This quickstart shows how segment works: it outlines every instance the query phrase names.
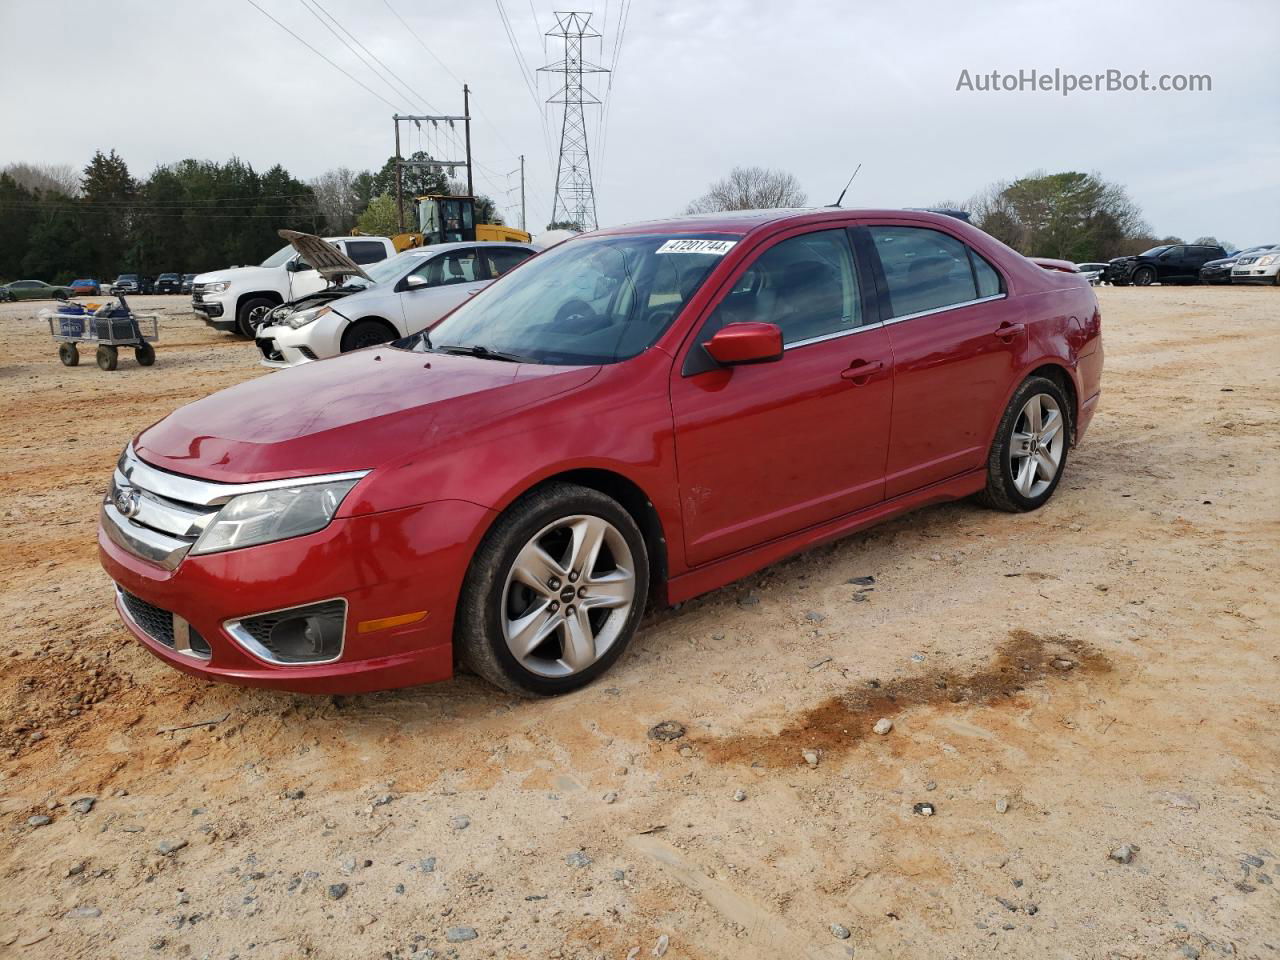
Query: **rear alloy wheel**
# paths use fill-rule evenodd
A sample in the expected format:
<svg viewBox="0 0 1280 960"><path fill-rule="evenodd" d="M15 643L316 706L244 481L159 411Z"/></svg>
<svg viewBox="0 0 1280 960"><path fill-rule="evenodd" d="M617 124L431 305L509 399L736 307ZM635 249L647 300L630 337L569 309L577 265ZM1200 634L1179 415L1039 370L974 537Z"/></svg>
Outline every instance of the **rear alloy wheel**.
<svg viewBox="0 0 1280 960"><path fill-rule="evenodd" d="M643 537L631 516L615 501L596 490L558 482L536 491L514 504L487 535L471 564L459 604L455 640L462 660L482 676L506 690L525 695L554 695L580 688L608 669L622 654L635 633L648 593L648 559Z"/></svg>
<svg viewBox="0 0 1280 960"><path fill-rule="evenodd" d="M1070 446L1069 405L1060 387L1053 381L1043 377L1030 377L1014 394L999 425L989 456L987 485L982 497L989 506L1012 512L1036 510L1049 500L1061 479Z"/></svg>
<svg viewBox="0 0 1280 960"><path fill-rule="evenodd" d="M1142 286L1151 285L1155 280L1155 272L1150 268L1140 268L1134 272L1132 279L1132 283L1137 286Z"/></svg>

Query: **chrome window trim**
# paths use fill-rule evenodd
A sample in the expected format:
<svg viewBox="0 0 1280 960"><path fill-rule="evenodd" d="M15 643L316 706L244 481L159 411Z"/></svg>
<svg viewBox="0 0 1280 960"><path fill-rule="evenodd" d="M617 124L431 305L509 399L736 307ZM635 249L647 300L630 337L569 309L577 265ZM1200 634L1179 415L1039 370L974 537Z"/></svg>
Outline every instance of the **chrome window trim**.
<svg viewBox="0 0 1280 960"><path fill-rule="evenodd" d="M901 316L840 331L787 344L784 344L784 351L817 343L825 342L857 334L868 330L881 329L887 326L921 317L929 316L974 305L1007 298L1007 292L986 297L965 301L911 314Z"/></svg>
<svg viewBox="0 0 1280 960"><path fill-rule="evenodd" d="M345 650L345 641L349 609L347 600L340 596L266 611L261 611L243 615L224 621L223 628L237 643L253 656L272 665L296 668L303 668L334 663L341 659ZM285 661L277 658L242 626L242 621L250 618L277 614L333 602L342 603L343 612L342 627L339 650L335 657L325 660L303 661Z"/></svg>
<svg viewBox="0 0 1280 960"><path fill-rule="evenodd" d="M147 464L138 457L130 443L126 448L117 469L128 484L170 500L200 506L221 506L240 495L294 487L361 479L369 474L370 470L349 471L341 473L314 475L278 480L235 484L201 480L165 471Z"/></svg>
<svg viewBox="0 0 1280 960"><path fill-rule="evenodd" d="M192 649L190 645L190 627L189 622L174 613L170 612L173 624L174 644L172 648L175 652L197 660L206 661L211 660L212 653L204 654ZM122 617L139 631L161 645L165 646L160 640L154 637L140 624L132 616L124 599L124 590L116 583L117 605Z"/></svg>

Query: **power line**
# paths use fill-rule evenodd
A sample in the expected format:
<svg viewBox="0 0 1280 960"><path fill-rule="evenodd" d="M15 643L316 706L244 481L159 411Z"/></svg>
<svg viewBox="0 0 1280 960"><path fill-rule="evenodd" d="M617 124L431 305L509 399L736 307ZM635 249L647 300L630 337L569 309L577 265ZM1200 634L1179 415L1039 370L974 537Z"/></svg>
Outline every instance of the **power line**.
<svg viewBox="0 0 1280 960"><path fill-rule="evenodd" d="M398 110L397 106L385 97L378 93L335 62L326 56L296 33L261 7L255 0L245 0L252 6L327 63L342 73L355 83L393 109Z"/></svg>
<svg viewBox="0 0 1280 960"><path fill-rule="evenodd" d="M371 51L353 34L333 17L318 0L311 0L312 3L356 44L366 54L413 96L415 97L432 112L441 112L430 103L430 102Z"/></svg>

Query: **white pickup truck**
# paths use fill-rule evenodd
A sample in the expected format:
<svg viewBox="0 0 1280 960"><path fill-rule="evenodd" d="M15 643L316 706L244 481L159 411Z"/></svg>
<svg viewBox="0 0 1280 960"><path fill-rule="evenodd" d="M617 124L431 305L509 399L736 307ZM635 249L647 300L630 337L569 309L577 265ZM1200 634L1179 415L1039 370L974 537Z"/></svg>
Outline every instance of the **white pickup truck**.
<svg viewBox="0 0 1280 960"><path fill-rule="evenodd" d="M258 266L231 268L204 273L195 277L192 286L192 308L212 327L252 339L257 321L274 307L318 291L326 286L327 280L306 262L291 245L286 245ZM396 251L391 241L386 237L348 236L324 238L354 262L361 265L376 263L395 255Z"/></svg>

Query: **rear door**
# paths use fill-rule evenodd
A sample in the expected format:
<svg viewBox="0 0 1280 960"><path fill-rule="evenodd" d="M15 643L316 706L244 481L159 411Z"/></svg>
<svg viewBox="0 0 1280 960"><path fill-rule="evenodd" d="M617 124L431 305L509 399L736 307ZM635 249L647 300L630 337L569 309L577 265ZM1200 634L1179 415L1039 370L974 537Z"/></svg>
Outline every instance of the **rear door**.
<svg viewBox="0 0 1280 960"><path fill-rule="evenodd" d="M987 456L991 430L1016 371L1017 357L1028 339L1019 310L1007 296L1004 279L992 265L955 236L936 227L904 222L872 223L855 235L875 262L881 311L894 359L894 392L885 481L885 496L889 499L982 466Z"/></svg>
<svg viewBox="0 0 1280 960"><path fill-rule="evenodd" d="M847 229L829 227L788 232L746 263L724 287L674 371L671 393L687 560L692 564L704 563L874 504L882 498L892 390L892 361L885 329L869 321L871 276L856 269ZM749 321L774 323L783 330L784 354L779 361L731 367L718 367L700 346L724 325Z"/></svg>

